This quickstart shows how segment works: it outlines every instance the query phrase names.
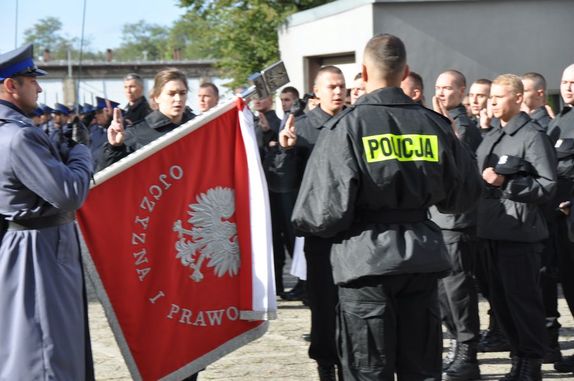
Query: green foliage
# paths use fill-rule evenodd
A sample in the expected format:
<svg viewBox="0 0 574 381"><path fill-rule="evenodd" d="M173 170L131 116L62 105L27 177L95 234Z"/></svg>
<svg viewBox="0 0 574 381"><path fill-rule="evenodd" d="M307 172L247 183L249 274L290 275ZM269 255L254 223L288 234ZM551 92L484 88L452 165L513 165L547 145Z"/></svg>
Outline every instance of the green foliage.
<svg viewBox="0 0 574 381"><path fill-rule="evenodd" d="M69 50L73 58L77 58L79 54L80 42L80 38L68 38L62 35L62 23L57 17L47 17L40 20L30 28L24 31L25 43L33 43L36 55L41 54L45 49L49 49L51 54L52 59L67 59Z"/></svg>
<svg viewBox="0 0 574 381"><path fill-rule="evenodd" d="M143 20L135 23L125 24L122 28L122 42L119 48L115 50L114 55L116 59L125 61L128 60L143 60L154 61L158 60L171 59L171 51L168 50L169 29L155 24L151 24L147 23Z"/></svg>
<svg viewBox="0 0 574 381"><path fill-rule="evenodd" d="M180 59L216 59L224 77L232 79L228 85L233 87L245 84L249 75L264 68L280 59L277 30L291 14L327 3L333 0L296 0L292 1L278 0L179 0L179 5L187 9L187 13L170 27L165 27L140 21L123 26L120 46L113 49L115 59L121 61L146 60L151 61L173 59L173 51L180 51ZM72 59L79 59L79 38L68 38L61 33L62 23L58 18L48 17L41 20L31 28L25 31L25 41L35 43L36 54L40 54L45 48L50 49L53 59L66 59L68 50L72 53ZM83 59L104 59L104 52L94 52L89 49L89 41L85 41L83 51Z"/></svg>
<svg viewBox="0 0 574 381"><path fill-rule="evenodd" d="M232 79L228 85L233 87L245 84L247 77L252 73L258 71L280 59L277 31L278 27L285 22L286 18L293 13L330 2L330 0L269 1L257 0L245 0L241 1L225 0L180 0L180 6L189 8L186 17L199 18L204 19L206 27L203 32L209 35L210 46L206 47L199 47L198 51L217 60L223 76Z"/></svg>

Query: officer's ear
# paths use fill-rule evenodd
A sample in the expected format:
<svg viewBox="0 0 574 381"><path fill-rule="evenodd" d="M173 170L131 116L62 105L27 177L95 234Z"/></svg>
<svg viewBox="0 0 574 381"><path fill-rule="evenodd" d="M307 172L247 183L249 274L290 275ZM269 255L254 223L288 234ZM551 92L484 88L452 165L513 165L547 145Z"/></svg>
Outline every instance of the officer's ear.
<svg viewBox="0 0 574 381"><path fill-rule="evenodd" d="M410 69L408 65L406 63L404 69L404 70L401 80L401 82L407 78L410 73Z"/></svg>
<svg viewBox="0 0 574 381"><path fill-rule="evenodd" d="M14 93L16 90L16 85L17 81L13 78L7 78L2 82L3 91L7 93Z"/></svg>
<svg viewBox="0 0 574 381"><path fill-rule="evenodd" d="M362 63L361 70L361 77L363 81L364 82L368 82L368 75L366 66L363 64Z"/></svg>

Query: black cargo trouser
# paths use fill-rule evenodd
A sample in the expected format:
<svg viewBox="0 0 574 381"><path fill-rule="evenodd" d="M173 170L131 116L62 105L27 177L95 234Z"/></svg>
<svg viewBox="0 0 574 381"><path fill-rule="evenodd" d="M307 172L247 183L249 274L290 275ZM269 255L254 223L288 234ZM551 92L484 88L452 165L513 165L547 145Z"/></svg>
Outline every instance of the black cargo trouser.
<svg viewBox="0 0 574 381"><path fill-rule="evenodd" d="M573 316L574 314L574 243L569 238L568 231L567 220L566 217L559 219L556 227L557 243L558 270L559 274L559 280L562 286L563 293L570 311Z"/></svg>
<svg viewBox="0 0 574 381"><path fill-rule="evenodd" d="M361 278L348 284L339 286L339 295L337 343L343 369L345 381L360 380L376 380L393 381L395 372L399 381L427 381L441 379L442 334L437 289L437 276L433 274L403 274L405 275L378 276Z"/></svg>
<svg viewBox="0 0 574 381"><path fill-rule="evenodd" d="M338 301L337 287L334 283L330 258L330 251L331 245L330 241L315 237L306 237L304 246L307 268L307 278L306 287L309 304L311 311L311 332L310 336L311 342L309 349L309 357L315 360L320 364L328 366L339 364L335 342L336 336L336 308Z"/></svg>
<svg viewBox="0 0 574 381"><path fill-rule="evenodd" d="M558 319L560 316L558 309L558 298L557 287L559 275L558 257L558 253L560 249L560 234L557 232L558 226L554 221L548 221L549 238L542 242L544 247L541 258L541 265L540 284L545 311L546 323L546 328L556 328L559 326Z"/></svg>
<svg viewBox="0 0 574 381"><path fill-rule="evenodd" d="M545 325L545 313L539 281L542 245L538 243L529 243L486 240L488 251L492 265L489 278L491 294L491 301L496 317L507 336L511 345L513 355L524 358L530 358L543 359L547 344Z"/></svg>
<svg viewBox="0 0 574 381"><path fill-rule="evenodd" d="M295 238L294 229L291 221L291 217L298 192L292 192L280 193L269 191L270 208L272 223L272 236L274 255L274 271L275 275L276 293L284 292L283 277L283 268L285 264L285 248L288 252L292 257L293 253Z"/></svg>
<svg viewBox="0 0 574 381"><path fill-rule="evenodd" d="M452 267L450 274L439 280L439 298L443 322L451 335L460 343L478 343L480 330L477 288L472 274L475 261L478 240L475 235L460 231L443 231L443 235L451 261Z"/></svg>

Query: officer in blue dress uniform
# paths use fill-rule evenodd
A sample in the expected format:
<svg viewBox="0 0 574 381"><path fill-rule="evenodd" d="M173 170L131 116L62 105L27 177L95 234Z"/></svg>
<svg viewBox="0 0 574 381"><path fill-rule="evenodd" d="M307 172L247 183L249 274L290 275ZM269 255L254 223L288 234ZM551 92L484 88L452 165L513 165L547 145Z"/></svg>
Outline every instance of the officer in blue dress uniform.
<svg viewBox="0 0 574 381"><path fill-rule="evenodd" d="M56 146L42 130L34 126L28 116L36 109L38 95L42 90L35 77L47 74L34 65L32 44L0 55L0 211L3 228L0 251L0 380L94 380L88 331L84 285L77 231L74 223L75 213L87 197L92 169L92 161L89 148L69 138L67 143Z"/></svg>

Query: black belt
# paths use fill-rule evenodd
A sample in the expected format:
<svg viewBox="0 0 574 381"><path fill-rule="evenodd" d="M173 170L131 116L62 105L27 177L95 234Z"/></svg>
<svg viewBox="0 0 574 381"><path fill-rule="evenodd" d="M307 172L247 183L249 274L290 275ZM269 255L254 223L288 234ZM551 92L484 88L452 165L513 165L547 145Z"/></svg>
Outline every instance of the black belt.
<svg viewBox="0 0 574 381"><path fill-rule="evenodd" d="M35 230L45 228L58 226L66 224L74 221L75 217L75 212L68 212L60 214L20 220L14 221L7 221L9 231Z"/></svg>
<svg viewBox="0 0 574 381"><path fill-rule="evenodd" d="M391 224L395 224L414 223L423 222L429 219L427 209L385 209L374 212L368 212L362 211L358 213L362 222L370 223Z"/></svg>

